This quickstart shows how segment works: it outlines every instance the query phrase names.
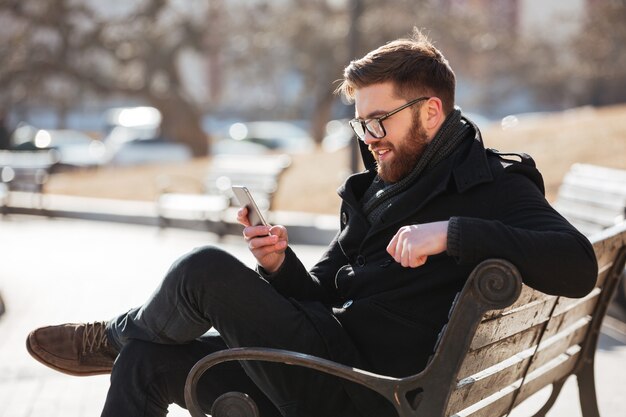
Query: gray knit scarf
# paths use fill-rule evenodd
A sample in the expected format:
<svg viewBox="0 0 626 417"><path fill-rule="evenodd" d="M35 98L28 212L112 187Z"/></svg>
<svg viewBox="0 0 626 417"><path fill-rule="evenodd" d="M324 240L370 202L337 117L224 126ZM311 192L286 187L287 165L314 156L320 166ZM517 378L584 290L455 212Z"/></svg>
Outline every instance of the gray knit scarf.
<svg viewBox="0 0 626 417"><path fill-rule="evenodd" d="M404 191L417 181L421 174L430 170L441 161L452 154L470 130L470 126L465 122L461 120L461 111L457 108L450 113L433 139L427 146L424 152L417 162L415 168L405 177L393 184L386 184L377 176L363 196L363 209L371 225L380 218L381 214L397 200Z"/></svg>

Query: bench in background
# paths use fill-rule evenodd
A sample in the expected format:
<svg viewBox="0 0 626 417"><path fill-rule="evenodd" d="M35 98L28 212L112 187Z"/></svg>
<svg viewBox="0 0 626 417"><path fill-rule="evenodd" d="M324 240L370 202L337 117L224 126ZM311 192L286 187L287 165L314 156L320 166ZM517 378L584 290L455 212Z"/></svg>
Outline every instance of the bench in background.
<svg viewBox="0 0 626 417"><path fill-rule="evenodd" d="M205 416L198 405L196 388L198 381L204 372L218 363L235 360L256 360L308 367L361 384L377 392L393 404L400 417L416 417L471 416L498 417L508 414L513 408L544 387L553 385L551 396L536 416L544 416L556 400L565 381L573 374L577 377L582 415L586 417L599 417L594 380L594 358L601 325L623 269L626 258L626 225L622 224L595 236L591 241L600 267L596 287L586 297L579 299L546 295L524 285L517 269L507 261L498 259L486 260L475 268L451 309L451 314L430 362L421 373L403 378L397 378L373 374L309 355L281 350L257 348L229 349L209 355L197 363L189 373L185 388L186 405L193 417ZM243 393L227 393L215 401L212 417L223 417L236 410L238 416L258 417L258 411L252 399Z"/></svg>
<svg viewBox="0 0 626 417"><path fill-rule="evenodd" d="M626 170L577 163L572 166L565 176L558 192L554 207L577 228L585 235L590 236L606 228L624 221L626 206Z"/></svg>
<svg viewBox="0 0 626 417"><path fill-rule="evenodd" d="M267 212L273 209L273 198L278 189L278 184L281 176L291 163L291 158L287 155L219 155L215 156L203 183L198 188L198 193L181 193L175 191L177 186L189 179L168 177L159 178L161 192L157 201L158 216L163 227L182 220L199 221L205 223L208 229L213 230L220 235L226 234L225 212L231 207L239 207L231 191L231 185L243 185L247 186L262 211Z"/></svg>
<svg viewBox="0 0 626 417"><path fill-rule="evenodd" d="M626 212L626 170L605 167L578 163L573 165L566 174L558 191L557 197L553 205L567 220L586 236L590 237L601 231L624 221ZM623 320L626 319L626 272L622 277L620 285L616 293L615 303L610 313Z"/></svg>
<svg viewBox="0 0 626 417"><path fill-rule="evenodd" d="M44 150L40 151L0 151L0 202L4 210L11 205L11 194L14 192L26 192L37 198L38 207L42 209L43 203L42 197L51 172L53 168L59 161L57 152L53 150Z"/></svg>

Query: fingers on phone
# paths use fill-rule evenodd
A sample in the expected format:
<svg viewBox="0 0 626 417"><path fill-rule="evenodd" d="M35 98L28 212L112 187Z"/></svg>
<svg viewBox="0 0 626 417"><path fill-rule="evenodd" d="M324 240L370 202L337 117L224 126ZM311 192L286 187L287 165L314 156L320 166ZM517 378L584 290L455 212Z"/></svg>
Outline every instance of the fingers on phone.
<svg viewBox="0 0 626 417"><path fill-rule="evenodd" d="M237 221L241 224L245 226L250 226L250 224L247 214L248 216L248 211L246 207L243 207L238 210L237 215Z"/></svg>
<svg viewBox="0 0 626 417"><path fill-rule="evenodd" d="M248 226L244 228L243 233L244 237L248 240L255 239L253 238L258 238L271 237L270 232L270 228L266 226Z"/></svg>
<svg viewBox="0 0 626 417"><path fill-rule="evenodd" d="M267 236L261 237L257 237L253 239L250 240L250 248L253 249L274 245L274 244L278 243L278 237L276 236L269 235Z"/></svg>

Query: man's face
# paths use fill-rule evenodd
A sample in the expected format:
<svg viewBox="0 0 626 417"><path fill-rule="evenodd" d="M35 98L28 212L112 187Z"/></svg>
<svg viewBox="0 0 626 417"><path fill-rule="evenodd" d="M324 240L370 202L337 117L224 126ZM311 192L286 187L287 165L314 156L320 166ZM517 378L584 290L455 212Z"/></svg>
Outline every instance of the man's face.
<svg viewBox="0 0 626 417"><path fill-rule="evenodd" d="M419 117L413 117L414 107L409 107L382 121L387 135L380 139L373 138L368 131L365 141L377 162L377 172L381 179L388 183L395 183L409 174L413 169L429 141ZM355 109L356 117L364 120L378 117L405 104L407 100L395 96L393 84L389 83L380 83L358 89L355 93ZM414 106L421 106L420 102Z"/></svg>

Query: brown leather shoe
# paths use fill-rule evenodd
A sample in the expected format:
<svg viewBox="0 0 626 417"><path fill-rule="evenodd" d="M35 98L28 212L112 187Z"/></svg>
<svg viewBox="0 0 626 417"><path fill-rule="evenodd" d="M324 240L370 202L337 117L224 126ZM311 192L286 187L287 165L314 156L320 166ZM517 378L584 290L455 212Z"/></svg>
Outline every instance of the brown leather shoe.
<svg viewBox="0 0 626 417"><path fill-rule="evenodd" d="M73 323L39 328L31 332L28 336L26 343L27 350L36 360L49 367L63 373L76 376L86 376L110 373L119 351L109 343L105 330L106 322L95 322L93 323Z"/></svg>

